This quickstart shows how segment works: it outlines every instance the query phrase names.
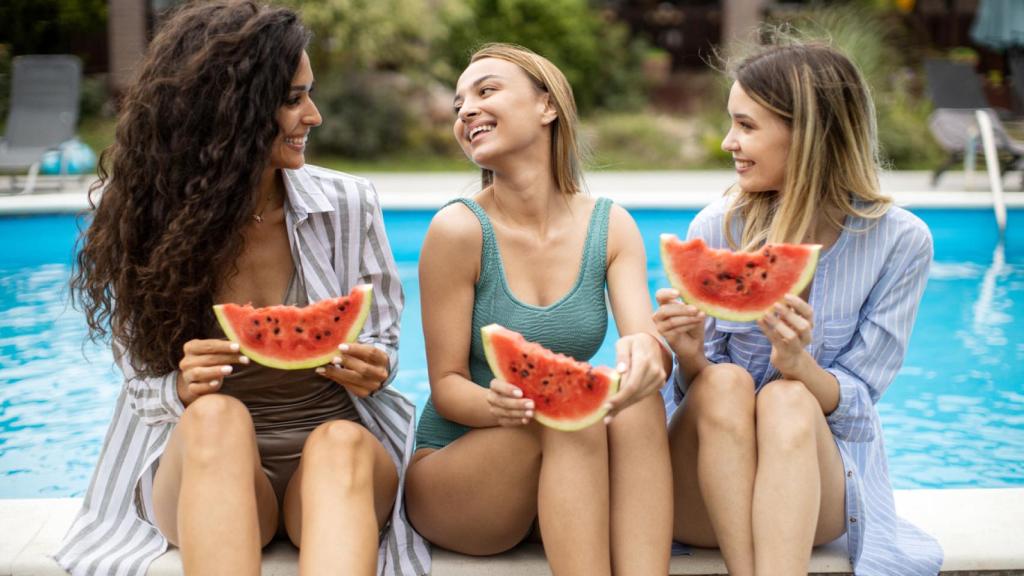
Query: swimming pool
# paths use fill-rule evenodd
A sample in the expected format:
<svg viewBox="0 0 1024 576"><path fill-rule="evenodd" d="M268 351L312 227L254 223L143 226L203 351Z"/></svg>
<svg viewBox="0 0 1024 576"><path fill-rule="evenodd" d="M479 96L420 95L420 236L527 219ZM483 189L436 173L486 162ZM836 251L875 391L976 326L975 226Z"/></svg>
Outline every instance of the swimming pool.
<svg viewBox="0 0 1024 576"><path fill-rule="evenodd" d="M895 488L1024 487L1024 210L1011 210L1006 243L999 243L990 209L923 209L914 211L931 226L936 246L936 258L903 369L879 405ZM72 215L0 217L0 342L0 498L82 496L95 463L120 384L108 348L83 341L86 331L82 315L67 306L67 281L77 228ZM416 261L432 211L386 211L385 220L406 293L407 306L403 315L400 366L395 385L421 408L429 392L422 336ZM696 211L664 210L634 210L646 243L651 291L667 285L657 257L657 236L663 231L683 232ZM612 364L614 339L610 333L594 362Z"/></svg>

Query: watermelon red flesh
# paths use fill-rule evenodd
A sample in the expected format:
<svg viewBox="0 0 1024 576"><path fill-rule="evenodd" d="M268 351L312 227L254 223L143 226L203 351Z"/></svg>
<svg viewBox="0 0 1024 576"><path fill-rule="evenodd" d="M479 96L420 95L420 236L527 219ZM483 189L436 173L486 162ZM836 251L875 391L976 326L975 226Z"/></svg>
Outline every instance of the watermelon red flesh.
<svg viewBox="0 0 1024 576"><path fill-rule="evenodd" d="M723 319L743 322L760 318L788 293L799 294L812 280L821 245L775 244L767 245L757 252L737 252L709 249L701 238L681 242L675 235L663 234L661 238L661 257L670 282L684 300L712 316Z"/></svg>
<svg viewBox="0 0 1024 576"><path fill-rule="evenodd" d="M607 401L618 389L619 373L604 367L594 367L561 354L557 354L536 343L529 342L520 334L496 324L481 328L485 353L490 367L496 378L509 382L523 391L523 397L534 401L534 414L537 421L552 428L569 431L582 429L602 419L607 411L604 407Z"/></svg>
<svg viewBox="0 0 1024 576"><path fill-rule="evenodd" d="M348 296L323 300L305 307L277 306L254 308L250 305L222 304L213 306L216 316L228 339L239 344L241 352L259 364L280 369L305 369L327 364L339 353L338 345L354 341L358 336L368 315L372 298L372 285L364 284L355 287Z"/></svg>

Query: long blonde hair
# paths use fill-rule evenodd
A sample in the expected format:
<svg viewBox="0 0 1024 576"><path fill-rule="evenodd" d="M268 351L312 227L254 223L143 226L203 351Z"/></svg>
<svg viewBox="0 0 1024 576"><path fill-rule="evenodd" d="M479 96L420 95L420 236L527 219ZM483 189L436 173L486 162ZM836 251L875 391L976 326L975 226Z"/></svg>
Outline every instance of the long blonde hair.
<svg viewBox="0 0 1024 576"><path fill-rule="evenodd" d="M893 201L881 193L878 178L877 130L874 107L869 90L857 68L847 57L827 45L815 43L769 46L739 62L731 74L747 95L786 122L792 133L783 188L774 192L747 192L734 185L735 197L725 216L726 239L732 248L750 250L767 243L798 243L804 240L815 218L824 217L835 227L842 229L847 214L873 220L884 215ZM742 236L738 244L732 236L731 222L737 215L743 219Z"/></svg>
<svg viewBox="0 0 1024 576"><path fill-rule="evenodd" d="M490 43L482 46L470 57L470 63L487 58L495 58L510 62L522 69L538 89L548 94L557 116L550 126L552 166L558 188L563 193L572 195L582 191L582 169L584 152L578 138L578 114L571 86L561 71L547 59L522 46L504 43ZM482 185L487 188L493 181L493 171L482 169Z"/></svg>

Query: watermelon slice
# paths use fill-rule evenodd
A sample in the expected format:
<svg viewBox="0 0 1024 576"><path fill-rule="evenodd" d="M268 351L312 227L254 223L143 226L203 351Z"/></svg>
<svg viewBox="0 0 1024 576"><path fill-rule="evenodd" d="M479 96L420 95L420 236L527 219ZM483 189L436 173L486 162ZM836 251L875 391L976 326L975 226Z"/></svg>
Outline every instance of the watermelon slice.
<svg viewBox="0 0 1024 576"><path fill-rule="evenodd" d="M372 284L363 284L353 288L349 295L320 301L305 307L288 306L284 305L254 308L250 305L220 304L213 307L219 323L228 339L239 344L241 352L256 362L265 366L287 370L312 368L326 364L339 354L338 347L341 343L354 341L359 334L369 313L372 297Z"/></svg>
<svg viewBox="0 0 1024 576"><path fill-rule="evenodd" d="M821 246L808 244L769 244L755 252L736 252L708 248L702 239L698 238L684 242L671 234L662 234L660 238L661 258L671 285L678 291L684 301L695 306L709 315L726 320L742 322L759 319L788 293L799 294L813 278Z"/></svg>
<svg viewBox="0 0 1024 576"><path fill-rule="evenodd" d="M594 367L561 354L557 354L536 343L529 342L520 334L496 324L491 324L481 329L486 358L495 377L511 383L523 391L523 397L534 401L535 419L542 424L559 430L570 431L583 429L603 418L607 411L603 406L618 389L619 373L606 367Z"/></svg>

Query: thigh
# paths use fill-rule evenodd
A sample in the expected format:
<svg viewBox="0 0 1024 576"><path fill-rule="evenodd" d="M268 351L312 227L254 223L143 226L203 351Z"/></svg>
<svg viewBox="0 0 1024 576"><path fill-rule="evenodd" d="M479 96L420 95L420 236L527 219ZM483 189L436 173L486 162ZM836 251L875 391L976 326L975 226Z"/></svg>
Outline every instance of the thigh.
<svg viewBox="0 0 1024 576"><path fill-rule="evenodd" d="M674 516L673 525L673 538L691 545L713 548L719 546L699 487L698 466L698 440L695 403L684 397L684 401L675 412L669 426L669 440L673 479Z"/></svg>
<svg viewBox="0 0 1024 576"><path fill-rule="evenodd" d="M391 514L396 498L399 478L397 467L385 448L377 438L360 424L352 423L351 429L360 431L360 443L368 447L373 459L373 469L372 476L374 507L378 528L383 528ZM301 488L306 459L303 455L290 480L287 481L287 488L284 496L283 523L294 542L301 543L302 510L304 505ZM349 455L353 458L358 458L358 455ZM309 504L316 507L315 501Z"/></svg>
<svg viewBox="0 0 1024 576"><path fill-rule="evenodd" d="M816 546L836 539L846 532L846 485L845 464L823 413L820 413L816 430L816 439L821 485L821 499L818 522L814 542Z"/></svg>
<svg viewBox="0 0 1024 576"><path fill-rule="evenodd" d="M483 555L498 553L513 547L528 534L537 514L537 500L541 458L538 424L533 423L524 427L501 427L474 429L441 450L421 449L415 454L406 477L405 492L409 519L420 534L437 545L466 554Z"/></svg>
<svg viewBox="0 0 1024 576"><path fill-rule="evenodd" d="M183 437L187 431L188 421L183 421L173 429L164 451L158 461L158 465L153 484L153 493L154 523L163 535L171 544L178 546L178 512L182 486L182 474L185 455L187 448ZM254 471L255 491L260 528L261 544L266 545L274 537L278 520L278 504L272 485L264 472L257 466ZM257 450L253 441L253 451Z"/></svg>

